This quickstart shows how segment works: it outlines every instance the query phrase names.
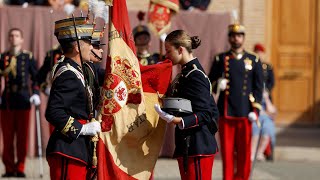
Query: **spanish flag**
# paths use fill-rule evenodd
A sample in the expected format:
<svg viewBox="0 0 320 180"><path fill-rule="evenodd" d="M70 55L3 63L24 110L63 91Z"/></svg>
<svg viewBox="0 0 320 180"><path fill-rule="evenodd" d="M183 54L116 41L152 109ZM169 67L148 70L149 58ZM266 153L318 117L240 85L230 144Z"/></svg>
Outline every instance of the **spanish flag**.
<svg viewBox="0 0 320 180"><path fill-rule="evenodd" d="M102 128L97 148L98 164L98 180L115 179L149 179L153 171L163 140L165 125L165 121L160 120L153 107L154 103L159 103L159 95L162 96L168 88L171 77L172 64L168 60L156 65L146 66L140 66L137 58L135 54L135 48L127 12L126 0L114 0L113 5L110 12L111 16L109 34L109 52L106 65L106 71L103 88L101 95L102 97L100 115L98 119L102 120L101 124Z"/></svg>

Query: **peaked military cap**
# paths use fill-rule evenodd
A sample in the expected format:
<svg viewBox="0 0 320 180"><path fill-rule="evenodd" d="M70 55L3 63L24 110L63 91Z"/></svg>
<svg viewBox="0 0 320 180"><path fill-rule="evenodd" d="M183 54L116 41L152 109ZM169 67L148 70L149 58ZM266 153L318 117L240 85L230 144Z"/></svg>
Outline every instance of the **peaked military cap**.
<svg viewBox="0 0 320 180"><path fill-rule="evenodd" d="M148 34L146 35L150 36L150 32L148 27L144 25L140 25L136 26L133 30L133 35L135 39L138 35L143 34Z"/></svg>
<svg viewBox="0 0 320 180"><path fill-rule="evenodd" d="M58 40L62 40L73 41L77 40L75 30L75 28L76 27L78 38L80 40L90 40L92 39L92 35L94 28L93 29L94 25L92 24L88 24L87 21L86 17L76 17L75 20L75 26L74 28L74 25L73 18L64 19L56 21L55 24L55 31L54 33Z"/></svg>
<svg viewBox="0 0 320 180"><path fill-rule="evenodd" d="M231 35L233 33L245 34L245 27L243 25L236 23L234 24L230 24L228 27L228 35Z"/></svg>
<svg viewBox="0 0 320 180"><path fill-rule="evenodd" d="M103 36L103 32L99 30L94 30L93 34L92 35L91 43L93 46L97 46L106 45L102 43L101 44L101 39Z"/></svg>

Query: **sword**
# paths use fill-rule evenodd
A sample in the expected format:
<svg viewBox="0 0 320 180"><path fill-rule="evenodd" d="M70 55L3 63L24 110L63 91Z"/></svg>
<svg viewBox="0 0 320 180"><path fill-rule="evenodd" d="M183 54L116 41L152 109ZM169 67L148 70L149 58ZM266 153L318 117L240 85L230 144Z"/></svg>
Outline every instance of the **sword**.
<svg viewBox="0 0 320 180"><path fill-rule="evenodd" d="M43 172L44 172L43 168L42 155L42 149L41 134L41 130L40 117L40 113L39 106L34 107L36 108L36 120L37 136L38 152L39 159L39 163L40 169L39 167L40 174L40 178L44 177L43 176Z"/></svg>

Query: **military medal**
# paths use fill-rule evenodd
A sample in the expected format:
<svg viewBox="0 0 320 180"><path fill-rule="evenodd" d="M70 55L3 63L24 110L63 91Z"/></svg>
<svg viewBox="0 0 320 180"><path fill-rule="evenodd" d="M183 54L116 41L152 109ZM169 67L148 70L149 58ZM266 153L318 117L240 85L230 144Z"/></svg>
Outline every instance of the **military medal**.
<svg viewBox="0 0 320 180"><path fill-rule="evenodd" d="M252 61L250 59L246 58L244 61L245 65L245 69L248 70L252 70Z"/></svg>

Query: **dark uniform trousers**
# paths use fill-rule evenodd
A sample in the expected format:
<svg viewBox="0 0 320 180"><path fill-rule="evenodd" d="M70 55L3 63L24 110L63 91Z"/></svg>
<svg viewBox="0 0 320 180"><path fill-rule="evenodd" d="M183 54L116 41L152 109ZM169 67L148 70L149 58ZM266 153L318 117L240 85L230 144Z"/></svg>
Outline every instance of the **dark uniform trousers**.
<svg viewBox="0 0 320 180"><path fill-rule="evenodd" d="M182 66L181 74L177 76L171 86L171 94L168 96L182 98L190 100L192 106L193 114L187 114L181 115L184 123L184 127L182 130L177 126L175 130L175 144L176 146L174 154L178 161L181 179L185 180L190 179L211 179L212 175L212 168L215 154L218 150L216 141L214 135L217 129L216 125L214 132L210 130L209 125L215 125L215 121L218 117L218 110L211 94L211 83L197 58L195 58Z"/></svg>
<svg viewBox="0 0 320 180"><path fill-rule="evenodd" d="M230 51L220 54L216 57L209 75L210 80L213 81L214 89L218 88L218 78L224 78L228 80L227 86L225 90L221 92L218 101L218 107L220 115L219 122L219 131L221 142L221 151L223 163L223 180L248 180L249 178L251 167L251 147L252 125L248 118L248 114L251 112L255 112L257 117L261 108L262 91L263 83L263 76L261 63L256 55L245 52L238 58Z"/></svg>
<svg viewBox="0 0 320 180"><path fill-rule="evenodd" d="M90 141L90 137L79 135L83 124L87 123L89 116L87 92L85 88L85 82L82 69L78 64L69 58L66 58L61 60L53 69L54 73L53 81L46 111L46 118L51 124L55 126L55 129L50 137L46 151L47 158L50 168L50 173L51 179L86 179L86 175L90 176L89 167L92 161L92 153L93 147Z"/></svg>
<svg viewBox="0 0 320 180"><path fill-rule="evenodd" d="M5 166L6 173L13 173L15 172L24 173L28 142L30 117L30 110L31 106L29 101L30 97L29 86L28 86L30 78L32 81L32 88L33 94L38 94L39 87L37 86L36 79L36 74L37 72L36 65L31 52L23 51L14 57L8 52L1 54L0 63L1 76L3 76L5 80L5 87L2 94L1 115L1 123L3 134L3 143L4 143L2 159ZM14 147L16 147L17 153L17 163L14 158L15 151ZM14 137L16 137L16 145L14 145Z"/></svg>

